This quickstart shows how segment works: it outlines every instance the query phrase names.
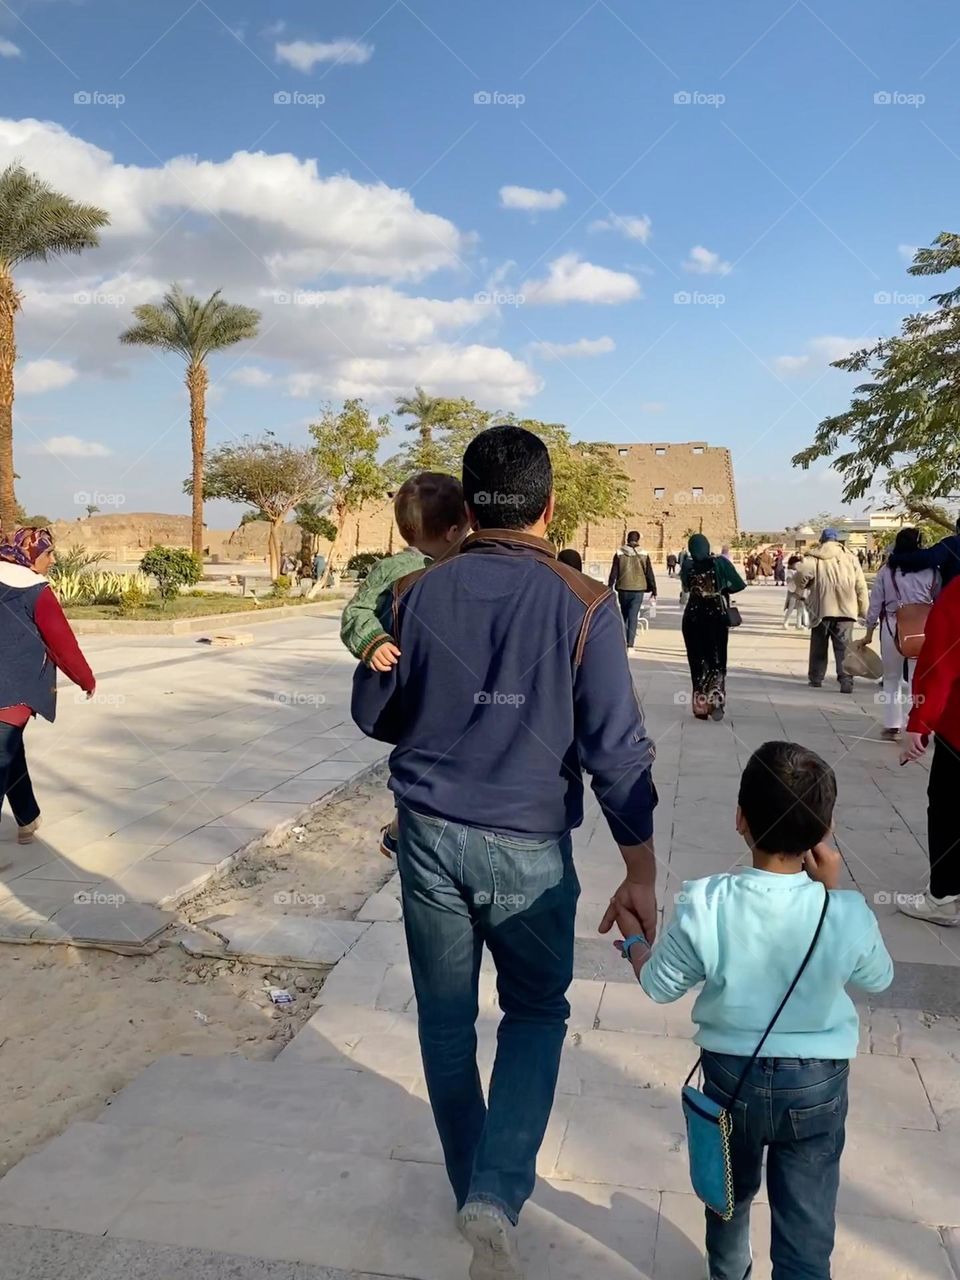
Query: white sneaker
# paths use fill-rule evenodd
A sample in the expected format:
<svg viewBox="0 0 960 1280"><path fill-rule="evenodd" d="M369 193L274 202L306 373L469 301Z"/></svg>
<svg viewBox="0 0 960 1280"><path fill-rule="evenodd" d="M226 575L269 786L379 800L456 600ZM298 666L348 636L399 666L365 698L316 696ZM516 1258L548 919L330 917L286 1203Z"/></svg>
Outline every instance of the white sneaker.
<svg viewBox="0 0 960 1280"><path fill-rule="evenodd" d="M898 911L906 916L942 926L951 927L960 926L960 897L954 896L938 899L929 893L917 895L913 902L898 905Z"/></svg>
<svg viewBox="0 0 960 1280"><path fill-rule="evenodd" d="M458 1229L473 1249L474 1254L469 1273L470 1280L524 1280L524 1274L516 1253L515 1242L516 1229L502 1209L485 1201L473 1200L467 1202L458 1214Z"/></svg>
<svg viewBox="0 0 960 1280"><path fill-rule="evenodd" d="M17 840L19 844L23 845L28 844L33 842L35 833L39 827L42 819L38 816L34 821L23 826L18 827Z"/></svg>

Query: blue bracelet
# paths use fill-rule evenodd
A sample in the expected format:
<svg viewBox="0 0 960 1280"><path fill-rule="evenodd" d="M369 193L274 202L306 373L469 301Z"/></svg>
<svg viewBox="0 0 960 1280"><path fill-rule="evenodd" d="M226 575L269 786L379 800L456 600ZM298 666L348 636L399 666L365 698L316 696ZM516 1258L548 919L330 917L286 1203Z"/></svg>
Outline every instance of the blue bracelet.
<svg viewBox="0 0 960 1280"><path fill-rule="evenodd" d="M630 948L638 942L642 943L649 948L649 944L646 938L641 934L634 934L624 939L622 953L624 960L630 962Z"/></svg>

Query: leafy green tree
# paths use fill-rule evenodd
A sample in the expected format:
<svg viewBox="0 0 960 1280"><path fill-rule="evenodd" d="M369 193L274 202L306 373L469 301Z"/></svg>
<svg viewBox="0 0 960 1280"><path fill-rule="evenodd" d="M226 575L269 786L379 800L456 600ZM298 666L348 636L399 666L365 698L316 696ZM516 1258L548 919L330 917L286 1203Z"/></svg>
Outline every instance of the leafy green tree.
<svg viewBox="0 0 960 1280"><path fill-rule="evenodd" d="M442 398L427 395L422 387L416 386L413 395L396 397L396 412L399 417L409 417L413 420L405 424L407 430L417 432L418 440L406 451L405 459L409 464L409 474L424 470L441 470L442 450L435 438L435 431L444 425L444 411L448 402Z"/></svg>
<svg viewBox="0 0 960 1280"><path fill-rule="evenodd" d="M99 230L109 224L109 214L99 207L78 202L54 189L19 162L13 162L0 173L0 528L8 532L17 526L13 440L14 369L16 360L15 322L24 298L15 285L14 270L27 262L43 262L99 246Z"/></svg>
<svg viewBox="0 0 960 1280"><path fill-rule="evenodd" d="M126 344L147 346L176 353L186 361L185 381L189 393L192 461L192 550L201 556L203 548L203 472L207 424L205 404L209 380L207 361L209 355L257 335L261 312L251 308L226 302L218 290L205 300L186 294L177 283L165 294L161 304L143 304L133 309L137 323L121 334L120 341Z"/></svg>
<svg viewBox="0 0 960 1280"><path fill-rule="evenodd" d="M294 515L301 531L301 559L306 565L311 565L321 539L332 542L336 536L336 526L323 509L321 503L311 500L297 504Z"/></svg>
<svg viewBox="0 0 960 1280"><path fill-rule="evenodd" d="M836 514L826 511L813 516L800 524L809 525L818 537L824 529L830 527L842 529L845 517L841 514Z"/></svg>
<svg viewBox="0 0 960 1280"><path fill-rule="evenodd" d="M380 444L389 431L389 418L384 414L374 423L362 399L347 399L339 411L328 405L322 412L320 420L309 427L315 441L315 451L324 479L324 500L334 527L334 536L321 583L327 582L347 519L351 514L359 512L364 503L384 499L391 481L390 472L376 459Z"/></svg>
<svg viewBox="0 0 960 1280"><path fill-rule="evenodd" d="M317 495L323 487L325 475L316 451L309 447L298 447L275 440L270 432L259 439L244 438L239 443L220 446L208 456L204 471L204 498L217 498L250 505L269 523L268 548L271 579L276 580L280 569L281 527L298 504ZM192 478L185 481L185 490L190 493L193 483Z"/></svg>
<svg viewBox="0 0 960 1280"><path fill-rule="evenodd" d="M387 465L395 482L399 484L409 476L425 470L445 472L459 475L463 453L467 445L476 433L488 426L494 414L478 407L474 401L464 398L427 397L418 387L415 397L398 398L398 415L412 414L416 420L407 424L407 429L420 432L413 441L405 443Z"/></svg>
<svg viewBox="0 0 960 1280"><path fill-rule="evenodd" d="M158 545L153 547L142 557L140 571L156 579L165 610L169 600L177 596L181 587L195 585L202 578L202 561L196 553L182 548L167 547Z"/></svg>
<svg viewBox="0 0 960 1280"><path fill-rule="evenodd" d="M822 419L811 445L794 456L793 463L805 469L818 459L829 458L844 481L843 498L848 502L864 497L878 476L887 492L896 495L908 509L933 511L938 501L960 491L960 451L956 447L960 409L960 288L933 295L934 309L905 317L898 336L885 338L833 363L835 368L867 376L856 388L851 406L842 413ZM943 231L929 248L919 248L908 271L915 276L941 275L960 266L960 235Z"/></svg>

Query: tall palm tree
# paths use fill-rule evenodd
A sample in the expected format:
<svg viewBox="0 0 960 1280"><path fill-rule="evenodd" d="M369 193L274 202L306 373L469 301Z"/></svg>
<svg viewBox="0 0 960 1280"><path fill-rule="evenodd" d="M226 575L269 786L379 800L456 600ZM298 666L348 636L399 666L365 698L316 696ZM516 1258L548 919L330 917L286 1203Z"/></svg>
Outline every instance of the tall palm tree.
<svg viewBox="0 0 960 1280"><path fill-rule="evenodd" d="M165 295L161 304L143 304L133 309L137 322L120 335L122 343L150 346L181 355L186 362L185 382L189 393L192 458L192 550L198 555L203 553L203 469L206 435L205 399L209 381L206 360L210 354L257 335L261 313L255 309L222 300L219 289L204 301L186 293L175 283Z"/></svg>
<svg viewBox="0 0 960 1280"><path fill-rule="evenodd" d="M428 396L421 386L416 386L413 396L398 396L396 400L396 411L399 416L410 416L414 421L405 424L408 430L420 432L420 440L410 452L410 460L419 469L429 469L438 465L440 452L434 437L434 430L445 423L448 402L444 398Z"/></svg>
<svg viewBox="0 0 960 1280"><path fill-rule="evenodd" d="M22 303L22 295L16 287L12 271L22 263L47 260L99 246L98 230L109 224L109 213L95 206L80 203L54 190L37 175L15 161L0 172L0 529L11 530L16 524L13 443L14 367L16 359L15 320Z"/></svg>

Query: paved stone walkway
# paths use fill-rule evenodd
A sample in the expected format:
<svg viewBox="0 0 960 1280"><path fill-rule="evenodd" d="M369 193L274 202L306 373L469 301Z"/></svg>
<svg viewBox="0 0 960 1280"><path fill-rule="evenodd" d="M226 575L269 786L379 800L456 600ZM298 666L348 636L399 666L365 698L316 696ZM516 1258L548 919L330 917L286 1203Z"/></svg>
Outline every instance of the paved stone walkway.
<svg viewBox="0 0 960 1280"><path fill-rule="evenodd" d="M273 1063L181 1057L159 1061L118 1095L95 1123L78 1123L0 1180L0 1218L5 1265L17 1280L43 1280L33 1261L62 1255L75 1235L99 1242L75 1247L85 1266L96 1256L145 1280L167 1280L174 1255L197 1275L251 1277L387 1276L426 1280L465 1280L469 1257L453 1226L453 1210L422 1081L412 988L400 923L372 923L327 979L316 1015ZM690 998L666 1008L648 1002L595 926L618 875L618 855L595 809L576 838L576 855L582 887L571 1019L557 1101L539 1161L541 1179L522 1220L521 1247L532 1280L702 1280L702 1209L690 1192L678 1094L692 1061ZM722 725L695 723L689 715L675 609L664 608L635 663L637 680L658 745L660 894L667 915L682 879L728 868L743 857L732 821L738 773L753 746L772 735L794 737L819 749L836 767L842 787L837 829L850 877L871 897L923 888L923 770L898 768L894 748L878 740L874 690L863 685L853 699L803 685L804 638L777 630L779 592L757 587L744 600L745 625L732 639L730 714ZM863 1007L862 1054L854 1064L834 1275L841 1280L955 1280L960 1274L960 1020L956 1016L959 938L895 916L890 902L876 904L899 970L893 991ZM497 1020L494 975L483 966L479 1032L483 1072L491 1067ZM768 1214L761 1200L755 1211L756 1277L768 1280Z"/></svg>
<svg viewBox="0 0 960 1280"><path fill-rule="evenodd" d="M34 844L19 848L9 813L0 825L0 938L66 939L71 937L141 943L165 926L169 918L161 909L199 887L239 849L297 819L310 804L353 779L386 749L363 738L349 719L349 678L355 664L339 642L338 619L312 617L256 625L250 646L235 649L210 647L190 636L165 638L85 637L82 643L99 681L92 703L62 678L57 723L33 722L26 731L27 754L44 821Z"/></svg>

